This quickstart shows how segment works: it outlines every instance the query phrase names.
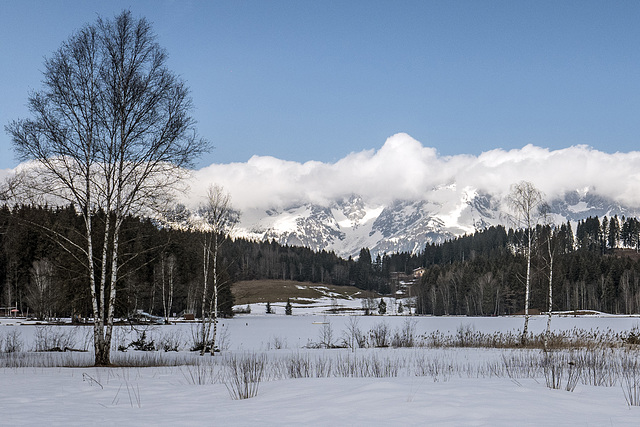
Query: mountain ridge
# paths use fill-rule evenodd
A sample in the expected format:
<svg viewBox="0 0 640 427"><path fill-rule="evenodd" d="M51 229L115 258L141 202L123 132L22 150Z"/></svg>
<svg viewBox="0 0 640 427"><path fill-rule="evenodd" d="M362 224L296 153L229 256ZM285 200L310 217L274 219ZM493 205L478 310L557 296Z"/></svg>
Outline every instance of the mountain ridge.
<svg viewBox="0 0 640 427"><path fill-rule="evenodd" d="M323 250L332 251L343 257L356 257L362 247L368 247L372 254L380 253L405 252L417 253L428 243L437 243L496 225L511 226L504 196L482 192L468 187L459 192L450 186L449 198L438 197L430 200L396 200L386 205L370 204L357 194L331 202L328 207L307 203L278 210L266 210L254 209L242 219L236 230L236 236L260 240L274 240L283 245L305 246L317 251ZM548 216L554 224L579 221L590 216L637 215L638 210L624 205L588 190L574 190L547 202L549 206ZM435 189L441 195L443 189Z"/></svg>

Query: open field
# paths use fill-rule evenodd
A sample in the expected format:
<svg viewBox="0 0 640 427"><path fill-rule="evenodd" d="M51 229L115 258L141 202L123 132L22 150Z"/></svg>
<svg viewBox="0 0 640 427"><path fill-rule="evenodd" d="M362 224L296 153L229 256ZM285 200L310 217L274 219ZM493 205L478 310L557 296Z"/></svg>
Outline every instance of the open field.
<svg viewBox="0 0 640 427"><path fill-rule="evenodd" d="M635 425L640 416L640 406L630 405L631 393L640 391L640 360L635 344L558 350L547 354L537 349L464 348L459 341L486 334L517 335L523 319L518 316L487 318L382 316L266 315L262 313L238 316L221 321L219 343L222 348L220 355L200 357L188 349L194 324L184 323L162 326L117 327L115 334L113 360L122 367L91 368L92 352L34 352L54 343L81 350L90 348L90 327L29 325L19 319L0 320L0 403L3 425L208 425L222 423L230 425L481 425ZM629 336L629 331L640 328L640 317L594 315L554 317L552 325L556 335L599 337ZM137 339L143 334L158 347L167 342L177 343L177 351L116 351ZM388 336L412 336L414 346L376 347L374 334L383 325ZM256 392L253 398L238 401L233 379L250 378L240 386ZM544 331L546 316L534 316L530 323L533 335ZM450 337L451 345L439 346L419 341L431 337ZM21 345L19 351L7 353L5 345L12 338ZM353 340L358 332L369 340L362 347Z"/></svg>
<svg viewBox="0 0 640 427"><path fill-rule="evenodd" d="M286 302L288 298L293 302L300 304L310 304L321 298L331 298L347 300L352 300L358 298L375 297L379 296L372 292L362 290L352 286L338 286L306 282L287 281L279 280L256 280L252 281L243 281L235 283L232 287L232 291L237 305L243 305L252 303L281 302Z"/></svg>

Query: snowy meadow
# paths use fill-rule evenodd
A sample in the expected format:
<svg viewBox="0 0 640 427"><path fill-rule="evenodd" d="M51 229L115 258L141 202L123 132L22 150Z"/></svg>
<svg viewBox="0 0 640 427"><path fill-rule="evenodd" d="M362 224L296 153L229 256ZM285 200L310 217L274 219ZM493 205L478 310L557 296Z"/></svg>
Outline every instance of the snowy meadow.
<svg viewBox="0 0 640 427"><path fill-rule="evenodd" d="M546 352L539 348L517 348L523 317L441 317L248 314L221 321L218 340L221 351L215 356L201 356L190 350L198 324L188 323L117 327L113 344L113 368L92 368L91 327L38 325L18 319L0 319L0 405L3 425L210 425L218 423L233 425L539 425L636 425L640 417L640 362L636 348L640 318L604 315L553 317L553 338ZM532 343L546 328L546 316L533 316L530 323Z"/></svg>

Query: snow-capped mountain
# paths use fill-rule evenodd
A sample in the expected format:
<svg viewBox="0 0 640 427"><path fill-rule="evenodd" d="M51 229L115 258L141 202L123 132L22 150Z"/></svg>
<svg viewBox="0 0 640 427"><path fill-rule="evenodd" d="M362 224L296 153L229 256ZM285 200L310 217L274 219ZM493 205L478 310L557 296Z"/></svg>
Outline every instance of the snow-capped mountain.
<svg viewBox="0 0 640 427"><path fill-rule="evenodd" d="M367 247L374 253L402 251L417 252L430 242L438 242L498 224L509 225L508 216L503 198L485 193L479 193L469 188L459 192L453 187L433 189L438 201L418 200L398 200L386 206L370 205L360 196L354 195L349 198L336 201L329 207L308 204L280 210L246 212L237 231L242 236L257 239L273 239L282 244L306 246L314 250L331 250L342 256L356 256L362 247ZM636 210L625 207L585 190L568 192L563 196L550 202L551 217L556 222L576 221L590 216L637 215Z"/></svg>
<svg viewBox="0 0 640 427"><path fill-rule="evenodd" d="M191 181L191 194L182 202L189 206L196 205L210 183L219 184L231 194L234 206L242 212L238 234L258 239L274 239L282 243L308 246L314 249L332 250L343 256L357 255L362 247L368 247L372 252L421 250L426 242L436 242L498 224L510 225L505 201L513 185L522 181L530 182L543 193L551 211L548 218L556 222L574 221L590 216L635 215L640 207L640 152L606 153L582 144L556 150L530 145L508 151L500 148L477 154L440 155L435 148L426 146L403 132L388 138L381 148L351 153L331 163L309 161L302 163L265 156L253 156L246 163L214 164L195 172Z"/></svg>

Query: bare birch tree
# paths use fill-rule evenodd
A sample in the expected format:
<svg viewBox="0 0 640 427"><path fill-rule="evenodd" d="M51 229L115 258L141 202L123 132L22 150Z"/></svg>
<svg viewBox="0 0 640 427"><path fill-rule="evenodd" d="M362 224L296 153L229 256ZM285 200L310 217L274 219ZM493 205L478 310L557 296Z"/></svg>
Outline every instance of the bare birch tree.
<svg viewBox="0 0 640 427"><path fill-rule="evenodd" d="M551 331L551 325L553 305L553 266L555 254L555 249L552 244L552 238L553 230L549 229L549 234L547 240L547 251L549 264L548 275L548 314L545 337L544 342L546 349Z"/></svg>
<svg viewBox="0 0 640 427"><path fill-rule="evenodd" d="M134 19L129 11L124 11L112 20L99 18L95 24L89 24L72 35L44 64L43 88L29 96L28 104L32 118L12 122L5 128L12 137L15 150L21 159L30 162L24 169L20 183L31 196L46 195L55 202L73 204L83 218L85 233L82 241L71 241L58 234L59 242L85 266L93 313L95 365L109 365L118 275L121 261L119 257L120 230L125 216L155 209L164 204L181 182L185 170L208 145L196 136L193 120L190 116L191 101L184 83L165 67L166 53L159 45L149 23L144 19ZM103 212L104 222L100 227L101 237L94 241L97 228L94 223L97 212Z"/></svg>
<svg viewBox="0 0 640 427"><path fill-rule="evenodd" d="M230 194L224 191L223 187L216 185L211 185L207 191L206 200L198 210L199 224L203 232L203 281L202 304L202 328L201 332L202 342L201 356L205 354L206 348L210 343L210 353L214 356L218 317L218 300L219 282L218 259L220 246L228 236L239 219L239 213L232 207ZM209 289L209 276L211 276L211 289Z"/></svg>
<svg viewBox="0 0 640 427"><path fill-rule="evenodd" d="M526 343L528 332L530 293L532 247L535 236L535 227L539 219L539 209L543 201L543 194L530 182L526 181L522 181L512 186L507 201L510 208L513 213L513 218L517 227L523 229L526 240L524 247L526 262L525 297L525 318L522 337L523 344Z"/></svg>
<svg viewBox="0 0 640 427"><path fill-rule="evenodd" d="M39 260L34 261L30 270L31 279L27 290L26 299L27 303L31 308L38 319L44 320L50 318L57 305L57 289L54 289L53 266L49 259L44 258Z"/></svg>
<svg viewBox="0 0 640 427"><path fill-rule="evenodd" d="M551 325L553 305L553 268L556 251L556 246L554 241L557 236L557 232L553 227L549 215L550 207L547 203L543 202L540 207L540 211L544 219L544 223L546 226L545 235L546 233L546 245L547 259L545 259L548 265L548 308L547 312L548 312L546 331L544 339L544 347L547 348L547 347L551 332Z"/></svg>
<svg viewBox="0 0 640 427"><path fill-rule="evenodd" d="M171 315L171 309L173 305L173 300L175 283L176 267L176 258L174 254L166 255L164 252L161 256L159 268L159 272L162 294L163 311L165 324L169 324L169 318Z"/></svg>

